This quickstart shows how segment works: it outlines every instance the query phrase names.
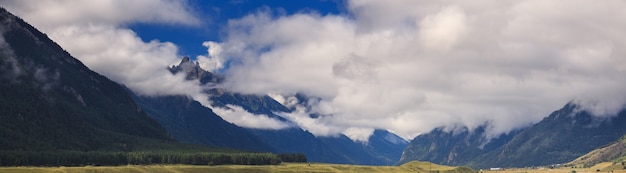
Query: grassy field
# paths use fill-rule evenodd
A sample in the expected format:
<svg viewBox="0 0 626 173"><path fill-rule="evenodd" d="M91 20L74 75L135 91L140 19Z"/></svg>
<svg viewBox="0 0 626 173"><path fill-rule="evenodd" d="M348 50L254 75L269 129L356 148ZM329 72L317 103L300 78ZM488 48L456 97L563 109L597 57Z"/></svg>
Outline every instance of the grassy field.
<svg viewBox="0 0 626 173"><path fill-rule="evenodd" d="M84 167L4 167L0 168L0 172L5 173L59 173L106 173L126 172L133 173L182 173L209 172L232 173L248 172L259 173L288 173L292 172L296 173L320 173L324 172L337 173L364 173L368 172L373 173L386 173L390 172L399 173L407 173L428 172L431 168L433 172L437 171L441 173L471 173L477 171L464 167L454 167L432 164L425 162L410 162L400 166L365 166L355 165L333 164L313 163L309 164L305 163L285 163L280 165L264 166L229 165L213 166L172 165L158 165L140 166L136 165L122 166L102 166L94 167L90 166Z"/></svg>
<svg viewBox="0 0 626 173"><path fill-rule="evenodd" d="M609 172L616 173L626 173L626 171L620 163L605 162L594 165L596 166L588 168L566 168L566 167L555 169L542 168L538 169L523 169L519 168L511 169L506 169L495 171L484 170L483 173L573 173L574 170L577 173L605 173Z"/></svg>
<svg viewBox="0 0 626 173"><path fill-rule="evenodd" d="M192 165L153 165L143 166L139 165L117 166L97 166L75 167L0 167L0 173L195 173L208 172L231 173L295 173L385 173L393 172L394 173L427 173L431 170L431 172L446 173L475 173L480 171L464 167L455 167L432 164L425 162L418 162L414 161L400 166L370 166L337 164L315 163L308 164L306 163L284 163L280 165L251 166L247 165L196 166ZM577 173L596 173L601 172L626 173L626 171L620 163L605 162L596 165L590 168L565 168L551 169L545 168L541 169L505 169L497 171L483 170L482 173L572 173L573 170Z"/></svg>

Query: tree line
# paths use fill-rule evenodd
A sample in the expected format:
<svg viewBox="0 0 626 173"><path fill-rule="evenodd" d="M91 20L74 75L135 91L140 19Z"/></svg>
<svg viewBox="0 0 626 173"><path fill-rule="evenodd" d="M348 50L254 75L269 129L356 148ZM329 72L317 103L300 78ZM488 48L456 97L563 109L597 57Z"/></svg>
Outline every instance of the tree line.
<svg viewBox="0 0 626 173"><path fill-rule="evenodd" d="M280 161L287 162L301 162L299 163L307 162L307 160L306 156L302 153L281 153L283 154L278 154L278 157L282 160Z"/></svg>
<svg viewBox="0 0 626 173"><path fill-rule="evenodd" d="M276 165L282 162L278 155L271 153L212 153L208 152L188 153L162 152L109 152L93 151L89 152L71 151L47 151L43 152L21 151L0 151L0 166L82 166L91 165L98 166L139 165L162 164L177 164L200 165L224 165L228 164L249 165Z"/></svg>

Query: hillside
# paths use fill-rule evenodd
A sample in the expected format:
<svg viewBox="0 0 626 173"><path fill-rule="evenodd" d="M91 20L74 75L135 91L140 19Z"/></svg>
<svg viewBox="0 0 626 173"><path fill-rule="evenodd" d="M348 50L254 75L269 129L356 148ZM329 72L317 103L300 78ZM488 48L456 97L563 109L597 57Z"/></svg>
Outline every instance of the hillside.
<svg viewBox="0 0 626 173"><path fill-rule="evenodd" d="M45 150L76 150L81 151L104 150L123 151L132 150L134 145L145 139L153 139L170 141L164 128L145 114L120 85L92 71L65 51L45 35L22 20L3 9L0 9L0 78L0 132L0 150L18 150L22 151Z"/></svg>
<svg viewBox="0 0 626 173"><path fill-rule="evenodd" d="M586 111L582 110L576 105L571 103L566 105L561 109L552 113L552 114L533 126L521 132L505 145L490 153L476 159L474 165L481 166L494 165L500 167L520 167L555 164L568 162L593 150L599 147L604 146L622 137L626 132L626 110L622 110L618 115L611 117L595 117Z"/></svg>
<svg viewBox="0 0 626 173"><path fill-rule="evenodd" d="M589 167L602 162L607 162L615 160L621 162L626 160L626 159L618 159L626 157L626 135L609 145L601 148L596 149L582 156L581 156L570 162L566 165L574 165L578 167Z"/></svg>
<svg viewBox="0 0 626 173"><path fill-rule="evenodd" d="M307 131L295 126L278 130L259 129L238 127L223 120L211 110L184 96L148 97L135 96L134 98L148 114L162 124L174 138L183 141L214 146L229 147L240 149L279 153L304 153L311 162L318 162L352 164L385 165L395 165L407 143L396 135L384 130L376 130L375 134L371 136L369 143L356 142L343 135L332 137L318 137ZM228 105L236 105L255 115L266 115L271 118L291 124L296 124L276 114L279 112L288 112L293 111L267 95L256 95L236 93L220 88L216 88L205 91L214 107L224 107ZM175 73L184 73L188 80L197 80L202 85L214 86L224 79L218 75L202 69L197 62L191 60L185 56L179 64L168 67L169 72Z"/></svg>
<svg viewBox="0 0 626 173"><path fill-rule="evenodd" d="M416 137L404 151L401 162L406 162L412 160L419 160L432 161L439 164L466 165L478 168L501 167L520 167L549 165L569 162L601 146L605 146L626 134L626 110L622 110L617 115L609 117L595 117L575 104L569 103L559 110L554 112L536 124L520 131L494 139L484 145L478 145L484 142L481 133L481 128L472 132L464 131L460 133L448 132L437 130Z"/></svg>
<svg viewBox="0 0 626 173"><path fill-rule="evenodd" d="M146 111L148 115L156 120L165 127L172 137L182 142L201 144L210 146L234 148L252 151L271 151L256 136L251 134L248 130L237 126L224 120L213 112L212 110L203 106L198 102L184 96L161 96L157 97L139 96L132 94L135 101Z"/></svg>
<svg viewBox="0 0 626 173"><path fill-rule="evenodd" d="M0 120L0 166L21 166L25 165L46 166L118 165L139 164L256 164L277 164L281 162L276 154L266 153L247 153L237 150L180 143L172 139L162 126L147 115L122 86L92 71L65 51L45 35L0 7Z"/></svg>
<svg viewBox="0 0 626 173"><path fill-rule="evenodd" d="M474 130L470 130L466 128L454 131L446 131L442 128L434 129L428 133L420 135L413 139L404 151L399 163L404 163L413 160L428 160L438 164L455 165L465 165L480 155L485 154L498 148L504 145L512 139L520 130L513 131L507 134L503 134L491 139L486 138L485 130L488 125L483 125Z"/></svg>

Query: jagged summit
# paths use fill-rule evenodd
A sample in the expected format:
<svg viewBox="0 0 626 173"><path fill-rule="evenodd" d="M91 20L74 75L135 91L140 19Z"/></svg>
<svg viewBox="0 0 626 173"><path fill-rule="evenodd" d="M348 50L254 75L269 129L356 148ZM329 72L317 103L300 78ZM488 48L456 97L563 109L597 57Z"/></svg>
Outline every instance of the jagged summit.
<svg viewBox="0 0 626 173"><path fill-rule="evenodd" d="M188 56L184 56L180 64L182 64L190 61L190 60Z"/></svg>
<svg viewBox="0 0 626 173"><path fill-rule="evenodd" d="M197 61L191 61L189 57L185 56L178 65L174 65L170 67L168 67L168 69L171 73L176 74L182 71L183 72L187 74L186 79L189 80L199 80L202 85L209 83L213 83L214 84L219 83L223 80L222 79L221 77L215 74L202 69Z"/></svg>

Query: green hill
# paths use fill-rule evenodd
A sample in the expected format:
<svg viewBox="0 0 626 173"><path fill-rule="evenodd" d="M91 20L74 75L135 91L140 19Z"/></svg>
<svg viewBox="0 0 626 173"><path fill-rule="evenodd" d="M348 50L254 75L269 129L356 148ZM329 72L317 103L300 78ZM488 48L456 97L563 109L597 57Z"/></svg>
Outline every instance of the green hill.
<svg viewBox="0 0 626 173"><path fill-rule="evenodd" d="M626 135L618 140L608 145L594 150L566 164L571 165L579 167L589 167L602 162L608 162L612 161L616 162L620 162L620 164L626 160Z"/></svg>

